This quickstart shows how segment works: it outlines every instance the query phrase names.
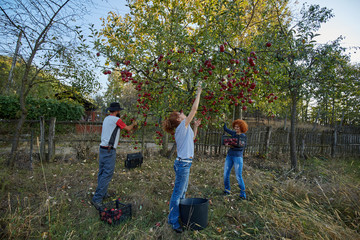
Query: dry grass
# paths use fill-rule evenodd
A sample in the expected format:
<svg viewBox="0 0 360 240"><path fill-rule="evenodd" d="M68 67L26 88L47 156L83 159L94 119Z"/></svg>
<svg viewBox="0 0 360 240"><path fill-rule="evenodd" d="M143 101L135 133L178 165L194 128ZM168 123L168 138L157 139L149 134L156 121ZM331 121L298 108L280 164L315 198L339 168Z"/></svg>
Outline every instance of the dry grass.
<svg viewBox="0 0 360 240"><path fill-rule="evenodd" d="M97 213L89 201L96 186L97 162L95 155L84 162L70 160L44 165L48 188L47 193L40 165L36 164L33 172L25 170L12 171L2 166L1 176L0 221L1 230L0 238L9 239L47 238L58 239L270 239L360 239L360 159L337 159L331 160L314 158L301 163L301 172L286 174L289 167L286 163L286 159L266 159L245 158L244 177L250 201L238 201L239 192L233 172L231 178L233 194L226 197L222 196L223 157L211 158L203 156L194 162L191 170L188 197L202 197L211 199L209 210L209 226L201 231L186 231L180 235L174 233L166 223L168 211L168 204L171 194L174 180L173 161L154 156L145 160L141 168L130 170L124 169L124 163L119 159L110 189L125 202L133 204L133 219L117 226L109 226L100 221Z"/></svg>

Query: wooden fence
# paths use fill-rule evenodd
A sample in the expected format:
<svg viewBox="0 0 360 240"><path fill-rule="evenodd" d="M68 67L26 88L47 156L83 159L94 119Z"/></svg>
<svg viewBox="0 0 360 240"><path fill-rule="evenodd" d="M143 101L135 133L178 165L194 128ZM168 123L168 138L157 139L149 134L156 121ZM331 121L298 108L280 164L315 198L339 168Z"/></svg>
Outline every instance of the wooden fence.
<svg viewBox="0 0 360 240"><path fill-rule="evenodd" d="M335 156L360 156L360 133L347 133L336 131L312 131L309 129L297 129L296 133L297 153L300 156L328 155ZM260 155L270 153L286 154L290 152L290 146L289 142L290 138L290 132L281 128L274 129L271 127L253 127L246 133L248 140L246 153L250 155ZM221 130L204 130L199 132L199 139L196 143L196 150L205 154L214 155L225 154L229 148L221 145L221 137L225 132Z"/></svg>
<svg viewBox="0 0 360 240"><path fill-rule="evenodd" d="M44 156L44 159L50 159L54 154L55 143L63 142L74 143L83 141L99 143L100 139L101 122L58 122L54 119L46 122L42 119L38 121L28 121L28 125L23 133L21 141L25 141L32 142L34 138L39 138L40 142L40 154ZM356 131L347 130L337 131L331 130L311 131L311 129L299 129L296 130L297 155L302 156L327 155L332 156L360 156L360 132L358 128ZM246 154L251 155L263 155L269 153L289 154L290 149L289 141L290 135L289 131L282 128L274 128L267 126L252 126L246 134L248 139ZM200 129L198 135L198 140L195 145L195 150L202 153L210 155L221 155L225 154L229 148L221 145L221 137L225 132L221 129ZM11 134L5 134L10 129L14 129L11 125L15 126L15 121L0 120L1 142L11 142ZM151 124L142 130L138 139L132 139L131 141L141 141L146 139L146 142L153 142L152 137L159 128ZM46 157L45 156L45 143L46 141L49 149ZM131 139L122 139L119 141L129 142Z"/></svg>

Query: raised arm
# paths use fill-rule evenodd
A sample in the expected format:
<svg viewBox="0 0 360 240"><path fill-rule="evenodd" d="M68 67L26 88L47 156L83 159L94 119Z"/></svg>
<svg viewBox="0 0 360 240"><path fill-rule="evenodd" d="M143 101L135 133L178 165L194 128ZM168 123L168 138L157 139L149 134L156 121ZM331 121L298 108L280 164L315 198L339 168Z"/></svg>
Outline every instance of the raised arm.
<svg viewBox="0 0 360 240"><path fill-rule="evenodd" d="M225 132L230 133L228 134L232 135L236 134L236 132L231 130L227 128L226 124L225 122L223 128Z"/></svg>
<svg viewBox="0 0 360 240"><path fill-rule="evenodd" d="M185 127L187 128L193 119L197 111L200 100L200 98L202 90L200 83L197 89L196 96L196 97L191 110L185 121Z"/></svg>
<svg viewBox="0 0 360 240"><path fill-rule="evenodd" d="M126 127L122 128L129 132L130 131L137 125L136 121L132 122L132 123L133 124L125 126Z"/></svg>

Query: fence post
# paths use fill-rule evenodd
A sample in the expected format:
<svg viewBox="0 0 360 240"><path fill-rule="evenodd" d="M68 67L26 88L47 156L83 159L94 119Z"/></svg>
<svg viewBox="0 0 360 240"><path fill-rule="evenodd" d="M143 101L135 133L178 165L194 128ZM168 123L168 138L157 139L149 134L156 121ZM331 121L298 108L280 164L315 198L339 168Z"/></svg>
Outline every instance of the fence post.
<svg viewBox="0 0 360 240"><path fill-rule="evenodd" d="M335 157L336 153L337 137L337 132L336 127L333 132L333 139L331 149L331 157Z"/></svg>
<svg viewBox="0 0 360 240"><path fill-rule="evenodd" d="M30 169L32 172L33 168L33 143L34 133L33 126L34 125L30 124L31 131L30 146Z"/></svg>
<svg viewBox="0 0 360 240"><path fill-rule="evenodd" d="M47 161L49 162L54 158L55 152L55 146L54 142L55 134L55 127L56 119L57 118L53 117L50 119L49 128L48 146L48 157Z"/></svg>
<svg viewBox="0 0 360 240"><path fill-rule="evenodd" d="M270 126L266 128L268 129L267 130L265 138L265 150L264 154L267 155L269 152L270 144L270 140L272 129L272 127Z"/></svg>
<svg viewBox="0 0 360 240"><path fill-rule="evenodd" d="M42 115L40 118L40 147L39 152L40 156L39 156L41 160L45 160L45 123L44 118Z"/></svg>
<svg viewBox="0 0 360 240"><path fill-rule="evenodd" d="M305 143L306 133L305 131L302 135L301 140L300 154L300 158L305 159L306 159L305 152Z"/></svg>
<svg viewBox="0 0 360 240"><path fill-rule="evenodd" d="M325 137L326 139L325 131L322 131L320 138L321 150L321 155L325 155L325 145L324 147L325 143Z"/></svg>

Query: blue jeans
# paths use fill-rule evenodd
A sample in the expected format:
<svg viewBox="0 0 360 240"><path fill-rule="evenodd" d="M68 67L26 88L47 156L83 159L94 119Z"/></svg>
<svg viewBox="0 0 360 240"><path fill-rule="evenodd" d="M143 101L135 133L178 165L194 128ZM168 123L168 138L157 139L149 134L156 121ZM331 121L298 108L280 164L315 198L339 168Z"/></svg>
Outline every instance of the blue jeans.
<svg viewBox="0 0 360 240"><path fill-rule="evenodd" d="M231 189L230 184L230 175L233 165L235 168L235 173L236 177L240 190L240 197L242 197L246 198L245 187L245 185L242 177L243 161L243 157L239 157L231 156L228 155L226 158L224 168L224 182L225 192L229 194Z"/></svg>
<svg viewBox="0 0 360 240"><path fill-rule="evenodd" d="M98 182L98 186L97 186L95 194L93 198L93 201L98 203L102 202L103 199L107 192L108 186L112 178L114 171L116 159L116 150L112 149L109 151L105 149L100 148L99 153L99 163Z"/></svg>
<svg viewBox="0 0 360 240"><path fill-rule="evenodd" d="M180 227L179 218L180 214L179 209L180 198L181 199L185 198L185 195L187 190L189 178L190 170L190 168L192 164L191 162L186 162L179 160L175 160L174 165L175 174L176 174L174 187L172 195L170 201L169 208L170 212L168 218L168 223L171 224L173 229L176 229Z"/></svg>

